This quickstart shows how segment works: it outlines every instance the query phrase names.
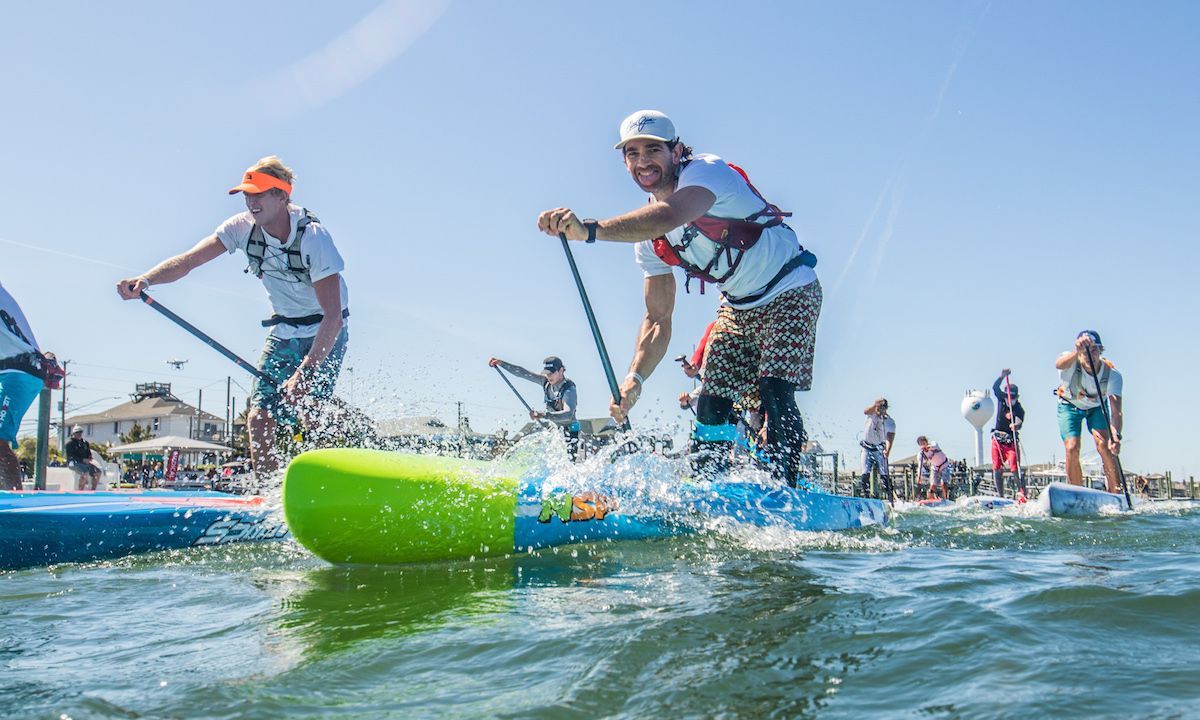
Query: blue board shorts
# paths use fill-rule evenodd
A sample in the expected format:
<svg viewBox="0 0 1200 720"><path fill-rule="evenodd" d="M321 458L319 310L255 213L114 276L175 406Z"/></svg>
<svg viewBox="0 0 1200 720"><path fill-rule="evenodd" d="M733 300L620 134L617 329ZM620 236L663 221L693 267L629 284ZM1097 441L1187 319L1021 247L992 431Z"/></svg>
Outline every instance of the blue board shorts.
<svg viewBox="0 0 1200 720"><path fill-rule="evenodd" d="M312 346L316 336L302 338L282 339L271 335L267 339L257 366L281 386L295 372ZM328 355L315 372L309 397L319 400L327 400L332 397L346 351L348 331L343 327ZM296 422L295 410L284 403L277 387L256 379L251 399L253 405L268 412L278 422Z"/></svg>
<svg viewBox="0 0 1200 720"><path fill-rule="evenodd" d="M16 440L20 424L26 412L45 385L43 379L19 370L0 371L0 441L7 441L14 450L19 446Z"/></svg>
<svg viewBox="0 0 1200 720"><path fill-rule="evenodd" d="M1064 441L1071 437L1081 437L1083 423L1085 419L1090 432L1100 431L1109 434L1109 428L1105 420L1103 409L1099 406L1086 410L1078 408L1072 404L1064 402L1058 402L1057 421L1061 437Z"/></svg>

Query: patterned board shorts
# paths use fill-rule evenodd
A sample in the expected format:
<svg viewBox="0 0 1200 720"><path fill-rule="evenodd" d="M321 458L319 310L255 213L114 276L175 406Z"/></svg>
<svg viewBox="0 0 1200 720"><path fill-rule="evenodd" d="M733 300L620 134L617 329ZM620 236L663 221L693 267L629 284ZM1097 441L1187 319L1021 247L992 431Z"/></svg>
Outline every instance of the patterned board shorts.
<svg viewBox="0 0 1200 720"><path fill-rule="evenodd" d="M756 388L759 378L770 377L793 383L798 391L811 389L815 346L815 333L822 300L822 291L818 280L809 284L783 293L765 305L744 310L722 305L710 336L705 358L704 393L737 401Z"/></svg>

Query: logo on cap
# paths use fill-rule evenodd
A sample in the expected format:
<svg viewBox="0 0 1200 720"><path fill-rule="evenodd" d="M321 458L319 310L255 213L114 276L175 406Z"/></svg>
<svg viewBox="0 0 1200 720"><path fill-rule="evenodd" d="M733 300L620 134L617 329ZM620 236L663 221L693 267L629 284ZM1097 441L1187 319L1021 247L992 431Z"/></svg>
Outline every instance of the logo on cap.
<svg viewBox="0 0 1200 720"><path fill-rule="evenodd" d="M643 116L641 117L632 119L629 125L629 130L631 131L641 132L646 126L655 123L655 118L648 116Z"/></svg>

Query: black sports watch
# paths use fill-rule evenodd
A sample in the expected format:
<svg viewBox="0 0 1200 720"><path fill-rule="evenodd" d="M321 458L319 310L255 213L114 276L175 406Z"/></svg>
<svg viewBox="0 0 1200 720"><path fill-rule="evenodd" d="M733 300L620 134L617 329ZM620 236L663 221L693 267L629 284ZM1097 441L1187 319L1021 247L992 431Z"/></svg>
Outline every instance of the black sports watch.
<svg viewBox="0 0 1200 720"><path fill-rule="evenodd" d="M598 221L594 219L585 219L581 221L583 226L587 229L588 234L585 243L594 243L597 239L596 235L598 226Z"/></svg>

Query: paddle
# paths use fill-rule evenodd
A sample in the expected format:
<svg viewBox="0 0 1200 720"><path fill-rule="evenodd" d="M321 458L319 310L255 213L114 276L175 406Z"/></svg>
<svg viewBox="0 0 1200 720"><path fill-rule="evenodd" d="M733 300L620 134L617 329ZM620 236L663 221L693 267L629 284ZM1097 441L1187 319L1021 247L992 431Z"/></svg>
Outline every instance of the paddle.
<svg viewBox="0 0 1200 720"><path fill-rule="evenodd" d="M516 388L511 382L499 366L493 366L502 379L510 388L514 394L531 415L533 414L533 410ZM549 426L554 424L544 420L539 420L541 424Z"/></svg>
<svg viewBox="0 0 1200 720"><path fill-rule="evenodd" d="M1023 473L1021 468L1020 455L1019 435L1015 424L1017 420L1012 400L1010 376L1005 375L1006 389L1006 397L1010 416L1010 429L1013 435L1014 453L1014 458L1016 463L1018 487L1023 493L1025 485L1023 478Z"/></svg>
<svg viewBox="0 0 1200 720"><path fill-rule="evenodd" d="M1095 368L1096 364L1098 360L1093 358L1089 348L1088 355L1091 365L1089 372L1095 382L1102 412L1106 425L1111 433L1112 427L1111 420L1108 408L1108 401L1103 392ZM1114 452L1113 457L1116 463L1123 493L1127 503L1128 508L1132 511L1132 502L1119 456ZM1100 358L1097 350L1096 358Z"/></svg>
<svg viewBox="0 0 1200 720"><path fill-rule="evenodd" d="M621 393L611 363L608 353L574 258L565 234L560 233L559 237L582 302L586 316L599 354L614 403L619 405L621 401ZM631 426L627 417L622 425L622 430L629 431Z"/></svg>
<svg viewBox="0 0 1200 720"><path fill-rule="evenodd" d="M139 293L140 299L147 305L166 317L243 369L249 372L261 381L267 383L273 387L278 387L279 383L275 379L247 361L243 359L202 331L151 297L144 290ZM349 416L362 420L367 419L361 412L345 403L340 398L330 397L330 401Z"/></svg>

